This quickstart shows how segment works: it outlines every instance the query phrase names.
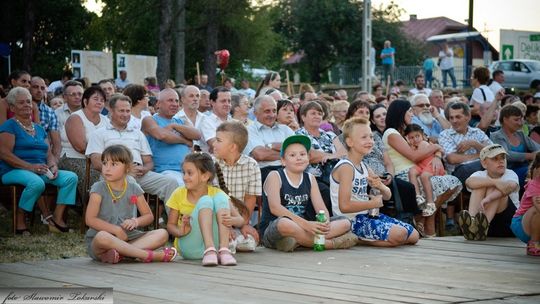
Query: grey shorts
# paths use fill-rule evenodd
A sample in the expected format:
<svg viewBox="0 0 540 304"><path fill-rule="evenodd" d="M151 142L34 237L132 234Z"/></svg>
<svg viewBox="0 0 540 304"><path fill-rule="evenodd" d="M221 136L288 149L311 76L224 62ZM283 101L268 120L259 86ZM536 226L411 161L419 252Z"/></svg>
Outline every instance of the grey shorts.
<svg viewBox="0 0 540 304"><path fill-rule="evenodd" d="M264 233L262 240L262 245L267 248L276 249L276 243L281 240L286 237L281 234L278 229L278 222L284 218L291 219L287 217L278 217L278 218L269 223ZM331 223L333 221L346 219L349 220L346 216L334 216L330 218Z"/></svg>

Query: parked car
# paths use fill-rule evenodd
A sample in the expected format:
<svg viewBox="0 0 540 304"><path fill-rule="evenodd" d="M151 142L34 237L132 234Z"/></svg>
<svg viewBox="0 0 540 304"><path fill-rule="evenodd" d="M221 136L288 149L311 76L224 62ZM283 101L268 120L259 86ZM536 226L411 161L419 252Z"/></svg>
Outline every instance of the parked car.
<svg viewBox="0 0 540 304"><path fill-rule="evenodd" d="M255 68L251 66L249 62L243 62L242 65L243 71L248 74L255 80L259 80L263 79L266 75L267 74L271 72L271 71L263 67Z"/></svg>
<svg viewBox="0 0 540 304"><path fill-rule="evenodd" d="M540 61L524 59L515 59L513 60L502 60L493 62L490 66L490 71L501 70L504 72L505 81L503 86L509 88L526 89L535 88L540 85Z"/></svg>

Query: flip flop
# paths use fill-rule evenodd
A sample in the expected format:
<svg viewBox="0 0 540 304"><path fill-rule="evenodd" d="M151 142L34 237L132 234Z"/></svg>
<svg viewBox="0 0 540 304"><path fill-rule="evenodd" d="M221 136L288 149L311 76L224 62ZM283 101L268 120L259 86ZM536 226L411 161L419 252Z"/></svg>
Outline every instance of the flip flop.
<svg viewBox="0 0 540 304"><path fill-rule="evenodd" d="M120 255L116 249L109 249L109 250L102 254L100 258L103 263L107 263L114 264L118 263L120 260Z"/></svg>

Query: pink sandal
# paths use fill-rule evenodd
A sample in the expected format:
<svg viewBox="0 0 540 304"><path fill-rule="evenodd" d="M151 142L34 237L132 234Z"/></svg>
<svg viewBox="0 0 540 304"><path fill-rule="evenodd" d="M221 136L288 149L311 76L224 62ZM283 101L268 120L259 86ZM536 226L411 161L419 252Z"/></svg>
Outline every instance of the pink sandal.
<svg viewBox="0 0 540 304"><path fill-rule="evenodd" d="M224 247L220 249L218 253L219 257L219 264L225 266L233 266L237 265L237 261L236 260L229 249Z"/></svg>
<svg viewBox="0 0 540 304"><path fill-rule="evenodd" d="M164 255L161 261L162 262L170 262L175 259L177 255L177 251L176 248L172 247L166 247L162 250ZM153 250L147 249L144 250L148 253L148 255L143 261L144 263L148 263L153 262L154 253ZM172 256L170 255L171 251L174 252Z"/></svg>
<svg viewBox="0 0 540 304"><path fill-rule="evenodd" d="M536 241L529 241L527 245L527 255L534 256L540 256L540 242Z"/></svg>
<svg viewBox="0 0 540 304"><path fill-rule="evenodd" d="M217 250L213 247L209 247L204 251L203 256L202 262L202 266L217 266L218 264Z"/></svg>
<svg viewBox="0 0 540 304"><path fill-rule="evenodd" d="M106 251L106 252L102 254L100 258L103 263L107 263L114 264L118 263L121 259L121 257L117 250L115 249L110 249Z"/></svg>

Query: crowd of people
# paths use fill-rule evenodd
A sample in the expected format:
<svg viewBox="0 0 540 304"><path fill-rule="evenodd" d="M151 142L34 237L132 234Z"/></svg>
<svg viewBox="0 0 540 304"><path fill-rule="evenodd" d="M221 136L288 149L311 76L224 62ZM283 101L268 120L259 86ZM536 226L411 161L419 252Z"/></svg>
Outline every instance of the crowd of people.
<svg viewBox="0 0 540 304"><path fill-rule="evenodd" d="M66 208L88 200L84 221L89 227L85 239L90 257L106 263L117 263L123 258L133 258L145 262L172 261L178 254L187 259L201 259L204 266L236 265L235 251L255 251L258 244L285 252L313 246L316 234L325 235L325 249L346 249L359 244L390 247L416 244L420 238L435 237L435 218L438 210L445 210L446 222L438 223L448 230L459 229L467 240L475 241L494 236L515 236L527 243L527 254L540 256L540 161L538 136L540 98L505 96L503 86L488 86L490 72L479 66L472 73L473 94L470 99L452 88L446 91L426 89L423 75L418 75L409 91L400 83L386 93L381 85L373 86L373 95L366 91L355 92L350 98L344 89L328 93L317 92L309 85L303 85L298 95L288 96L282 91L279 72L268 73L255 91L245 80L238 90L231 79L224 79L223 86L211 88L203 75L197 85L177 85L171 81L161 89L150 79L144 84L129 83L125 70L118 81L105 79L95 84L70 79L69 75L47 87L43 78L19 70L10 75L10 89L0 103L0 172L2 184L21 184L24 188L17 210L16 234L29 235L25 215L33 210L48 183L59 189L53 213L47 203L38 203L44 221L51 231L62 233L70 231L65 219ZM144 193L155 195L165 204L158 214L152 214ZM456 211L457 196L471 197L465 210ZM158 216L163 228L149 231L141 229L151 223ZM316 222L318 212L325 212L327 223ZM262 207L260 223L255 215L259 199ZM164 247L170 236L175 239L172 247ZM394 56L388 43L387 58ZM494 71L493 78L500 79L500 71Z"/></svg>

